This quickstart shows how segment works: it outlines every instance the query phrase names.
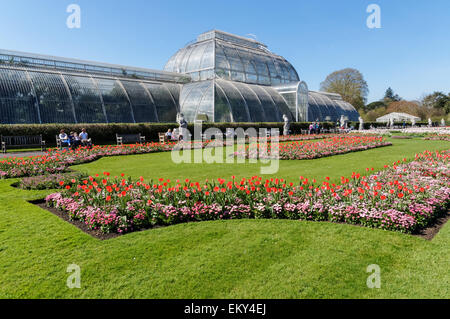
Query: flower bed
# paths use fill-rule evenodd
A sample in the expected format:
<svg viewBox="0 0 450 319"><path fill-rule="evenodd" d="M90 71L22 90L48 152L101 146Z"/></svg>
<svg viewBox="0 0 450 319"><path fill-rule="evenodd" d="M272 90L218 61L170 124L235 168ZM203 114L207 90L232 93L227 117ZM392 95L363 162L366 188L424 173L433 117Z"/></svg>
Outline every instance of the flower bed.
<svg viewBox="0 0 450 319"><path fill-rule="evenodd" d="M48 151L45 155L23 158L18 157L6 158L0 160L0 179L35 176L63 173L69 166L92 162L102 157L113 156L142 154L158 152L163 152L180 149L193 149L213 147L222 147L227 145L226 141L218 140L196 141L180 143L175 142L162 144L158 143L152 143L114 146L110 145L106 146L95 146L91 149L84 147L79 148L75 151L54 149ZM326 139L331 135L322 134L320 135L302 135L280 136L280 141L293 140L303 140Z"/></svg>
<svg viewBox="0 0 450 319"><path fill-rule="evenodd" d="M256 218L266 218L341 222L408 233L413 233L427 227L440 214L447 211L450 201L450 176L449 163L450 151L433 153L427 152L417 155L415 161L408 163L399 161L391 167L385 166L386 170L366 177L355 173L349 178L341 178L341 182L337 184L331 183L328 177L321 183L300 176L300 184L289 183L282 179L274 179L264 180L260 177L238 180L234 178L228 181L221 179L211 182L173 181L160 179L156 182L145 182L143 178L135 181L121 177L112 177L107 173L69 183L60 181L61 192L49 195L46 199L48 205L64 211L74 220L80 220L92 229L99 229L105 233L124 233L156 226L162 226L185 222L227 219Z"/></svg>
<svg viewBox="0 0 450 319"><path fill-rule="evenodd" d="M280 142L294 141L304 141L317 140L330 138L335 137L342 136L342 133L341 135L337 134L310 134L306 135L282 135L278 136L278 138ZM269 140L273 139L269 137L268 140Z"/></svg>
<svg viewBox="0 0 450 319"><path fill-rule="evenodd" d="M384 138L377 136L337 136L316 142L311 143L297 142L276 144L272 145L268 143L264 144L258 144L242 146L234 153L234 156L256 159L257 158L264 159L277 158L285 160L291 160L312 159L358 151L361 151L386 146L393 145L385 141Z"/></svg>
<svg viewBox="0 0 450 319"><path fill-rule="evenodd" d="M24 158L13 157L0 160L0 178L12 178L32 176L37 176L51 174L56 174L64 172L69 166L92 162L102 157L112 156L140 154L169 151L177 147L175 143L167 143L165 144L155 143L114 146L95 146L91 149L84 147L74 150L64 150L55 149L51 150L44 155ZM209 141L206 142L197 142L185 143L183 147L190 148L200 148L207 147L210 143ZM211 144L212 147L217 145Z"/></svg>
<svg viewBox="0 0 450 319"><path fill-rule="evenodd" d="M450 134L433 134L423 138L426 140L441 141L445 141L450 142Z"/></svg>
<svg viewBox="0 0 450 319"><path fill-rule="evenodd" d="M54 189L58 189L62 180L65 184L73 183L77 180L87 177L84 173L78 172L71 172L63 174L54 174L38 176L26 177L21 179L16 185L19 189L34 190Z"/></svg>

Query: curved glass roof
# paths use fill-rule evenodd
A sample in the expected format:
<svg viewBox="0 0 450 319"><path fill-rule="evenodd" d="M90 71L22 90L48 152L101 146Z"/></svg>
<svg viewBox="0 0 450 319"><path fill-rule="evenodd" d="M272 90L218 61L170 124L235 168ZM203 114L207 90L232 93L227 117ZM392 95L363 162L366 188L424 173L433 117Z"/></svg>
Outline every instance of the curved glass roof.
<svg viewBox="0 0 450 319"><path fill-rule="evenodd" d="M274 88L218 79L192 83L184 85L180 95L180 108L185 117L188 122L192 122L200 118L206 119L210 122L281 122L283 113L294 120L288 106L283 98ZM214 107L208 107L212 103Z"/></svg>
<svg viewBox="0 0 450 319"><path fill-rule="evenodd" d="M178 99L181 85L173 83L147 81L74 73L38 70L39 69L4 67L0 65L0 123L5 124L74 123L127 123L150 122L175 122L178 106Z"/></svg>
<svg viewBox="0 0 450 319"><path fill-rule="evenodd" d="M196 42L192 43L181 49L169 59L164 69L165 71L170 72L189 74L194 81L199 81L217 78L254 84L269 85L277 85L283 83L298 82L299 78L297 73L293 66L284 58L269 51L265 45L252 39L248 39L220 31L214 30L200 35Z"/></svg>
<svg viewBox="0 0 450 319"><path fill-rule="evenodd" d="M342 115L350 121L358 121L359 117L359 114L354 107L350 104L342 100L341 96L337 94L332 94L323 92L319 92L309 91L308 98L308 114L307 121L330 121L335 122L339 121Z"/></svg>
<svg viewBox="0 0 450 319"><path fill-rule="evenodd" d="M75 72L120 77L128 77L138 79L152 80L181 83L191 82L189 76L180 76L179 74L143 68L131 67L127 66L96 62L67 58L44 55L14 51L4 50L0 49L0 65L6 65L20 67L50 69L71 72Z"/></svg>

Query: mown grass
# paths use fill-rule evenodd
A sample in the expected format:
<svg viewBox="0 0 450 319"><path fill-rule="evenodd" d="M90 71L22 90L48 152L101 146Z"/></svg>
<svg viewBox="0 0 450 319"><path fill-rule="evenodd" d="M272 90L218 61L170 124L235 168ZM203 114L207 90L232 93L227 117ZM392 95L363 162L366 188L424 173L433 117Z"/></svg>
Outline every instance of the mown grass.
<svg viewBox="0 0 450 319"><path fill-rule="evenodd" d="M375 171L383 169L383 166L405 158L412 160L416 153L428 150L446 149L450 146L450 142L436 141L427 141L418 139L412 140L406 140L386 139L394 145L365 151L310 160L280 160L278 173L262 177L276 177L295 182L302 176L323 180L327 176L336 181L342 176L351 176L354 171L366 174L366 168L374 168ZM96 162L84 165L76 166L75 169L90 174L102 173L106 170L114 175L123 173L134 178L142 176L148 179L168 178L172 180L188 178L195 181L202 181L214 178L224 178L229 179L233 176L246 178L256 175L261 176L261 167L267 167L271 164L264 164L260 162L253 164L247 161L243 164L208 164L204 162L200 165L196 163L173 164L170 151L165 153L149 154L130 156L103 158ZM195 155L193 153L191 157L193 161Z"/></svg>
<svg viewBox="0 0 450 319"><path fill-rule="evenodd" d="M0 298L449 298L450 263L449 256L450 224L445 225L433 241L398 233L339 224L277 220L234 220L184 224L129 234L106 241L97 240L48 212L28 203L28 200L43 198L50 191L22 191L9 186L16 180L1 180L0 186ZM377 169L404 157L411 158L417 152L427 149L447 149L450 143L416 140L391 140L395 146L309 161L283 161L276 176L295 181L301 175L319 179L328 176L336 179L353 171L364 173L367 166ZM230 165L222 164L201 165L187 164L176 165L171 162L169 153L108 158L75 168L91 173L100 173L106 170L114 174L124 173L136 177L203 180L234 175L241 178L259 174L259 166L255 164ZM381 268L382 289L368 289L366 267L371 264L378 264ZM66 287L67 266L74 263L81 267L81 289L70 289Z"/></svg>

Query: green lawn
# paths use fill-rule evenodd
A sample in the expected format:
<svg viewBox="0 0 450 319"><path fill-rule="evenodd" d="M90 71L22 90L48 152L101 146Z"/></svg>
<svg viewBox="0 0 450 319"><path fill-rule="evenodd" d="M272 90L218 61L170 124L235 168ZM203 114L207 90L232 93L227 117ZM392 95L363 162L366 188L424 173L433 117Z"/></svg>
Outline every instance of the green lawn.
<svg viewBox="0 0 450 319"><path fill-rule="evenodd" d="M184 224L129 234L106 241L98 241L48 212L28 203L27 200L43 198L50 191L21 191L9 186L16 180L1 180L0 186L0 298L450 298L450 261L449 257L450 225L446 225L432 241L398 233L339 224L277 220L234 220ZM379 168L405 157L412 158L418 151L450 148L448 142L413 140L391 140L395 146L308 161L282 161L277 176L296 181L300 175L321 179L326 176L336 178L349 175L354 171L365 173L365 167ZM258 164L218 164L202 165L188 164L176 165L171 162L169 153L154 154L107 158L75 168L93 174L108 171L114 174L124 173L134 177L184 179L199 180L230 176L247 177L260 174ZM378 264L381 268L382 289L368 289L366 267L371 264ZM81 267L81 289L66 288L67 266L74 263Z"/></svg>

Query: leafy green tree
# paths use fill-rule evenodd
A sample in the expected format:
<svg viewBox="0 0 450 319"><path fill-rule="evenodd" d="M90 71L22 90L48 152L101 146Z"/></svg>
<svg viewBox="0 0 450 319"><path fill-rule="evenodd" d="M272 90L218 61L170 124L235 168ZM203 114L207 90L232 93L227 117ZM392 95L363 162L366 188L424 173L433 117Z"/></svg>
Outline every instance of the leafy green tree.
<svg viewBox="0 0 450 319"><path fill-rule="evenodd" d="M376 121L377 118L382 116L386 114L386 107L385 107L382 106L375 109L368 111L363 118L365 121L369 121L371 122Z"/></svg>
<svg viewBox="0 0 450 319"><path fill-rule="evenodd" d="M447 102L446 102L444 106L444 110L446 114L450 114L450 93L448 96L449 98Z"/></svg>
<svg viewBox="0 0 450 319"><path fill-rule="evenodd" d="M430 109L444 110L447 115L450 111L450 92L448 96L442 92L441 92L436 91L431 94L425 96L422 100L422 105L427 108Z"/></svg>
<svg viewBox="0 0 450 319"><path fill-rule="evenodd" d="M347 68L342 70L336 71L327 76L327 78L321 84L321 90L327 92L340 94L342 96L343 100L353 105L357 109L363 109L367 100L368 93L369 91L367 83L364 79L363 75L359 71L351 68Z"/></svg>
<svg viewBox="0 0 450 319"><path fill-rule="evenodd" d="M387 107L387 105L383 102L385 101L375 101L365 106L365 111L368 112L372 110L374 110L381 107Z"/></svg>
<svg viewBox="0 0 450 319"><path fill-rule="evenodd" d="M399 95L394 93L393 89L390 86L386 91L383 100L385 104L388 104L392 102L397 102L402 100L402 99Z"/></svg>

